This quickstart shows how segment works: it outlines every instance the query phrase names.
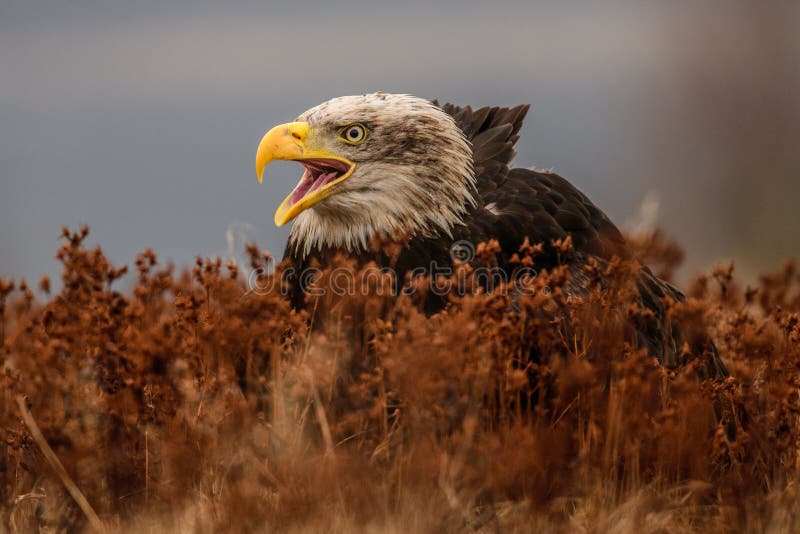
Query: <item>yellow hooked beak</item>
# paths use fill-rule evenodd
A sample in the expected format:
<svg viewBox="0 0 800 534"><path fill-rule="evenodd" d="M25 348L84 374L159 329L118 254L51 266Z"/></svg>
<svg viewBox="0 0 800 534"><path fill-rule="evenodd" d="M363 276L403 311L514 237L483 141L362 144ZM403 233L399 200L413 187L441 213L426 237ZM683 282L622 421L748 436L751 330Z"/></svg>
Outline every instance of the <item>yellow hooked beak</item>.
<svg viewBox="0 0 800 534"><path fill-rule="evenodd" d="M273 127L262 139L257 150L255 167L259 183L262 182L264 169L270 162L278 160L295 160L304 164L306 171L298 184L292 192L281 204L276 211L274 220L277 226L282 226L306 209L333 194L335 186L349 177L357 165L347 159L323 149L314 147L314 131L307 122L293 122Z"/></svg>

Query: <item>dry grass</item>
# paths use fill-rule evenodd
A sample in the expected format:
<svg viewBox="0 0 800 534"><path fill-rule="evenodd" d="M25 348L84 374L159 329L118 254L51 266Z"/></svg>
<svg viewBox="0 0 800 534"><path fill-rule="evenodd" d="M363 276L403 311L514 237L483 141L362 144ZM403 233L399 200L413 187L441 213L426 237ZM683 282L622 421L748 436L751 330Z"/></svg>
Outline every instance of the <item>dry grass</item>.
<svg viewBox="0 0 800 534"><path fill-rule="evenodd" d="M412 299L370 295L311 303L315 313L294 313L280 295L249 293L236 266L200 259L191 272L176 273L148 251L136 259L136 282L129 291L116 290L125 271L111 266L100 250L84 247L85 231L66 234L58 256L64 266L62 292L39 300L25 284L0 283L0 362L2 366L0 475L0 526L13 532L91 530L88 517L67 489L72 482L108 529L126 531L241 531L258 530L346 532L557 531L581 532L797 531L800 355L800 279L793 265L763 277L757 288L739 288L727 267L695 281L687 303L673 306L669 312L710 330L732 374L727 380L701 381L688 348L685 367L669 371L629 345L630 283L622 266L612 266L610 289L574 299L560 292L568 276L559 270L535 279L554 290L514 300L499 293L455 299L446 313L426 318ZM634 240L656 270L669 275L682 255L656 235ZM63 467L68 483L53 465L15 398L25 397L30 414ZM253 268L265 258L251 246Z"/></svg>

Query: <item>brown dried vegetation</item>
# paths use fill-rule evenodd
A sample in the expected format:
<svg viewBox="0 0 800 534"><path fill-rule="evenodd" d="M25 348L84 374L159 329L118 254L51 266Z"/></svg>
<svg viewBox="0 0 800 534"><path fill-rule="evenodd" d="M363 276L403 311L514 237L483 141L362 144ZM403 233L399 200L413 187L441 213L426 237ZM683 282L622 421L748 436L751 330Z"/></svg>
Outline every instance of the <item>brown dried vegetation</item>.
<svg viewBox="0 0 800 534"><path fill-rule="evenodd" d="M132 289L121 291L126 268L112 266L99 248L86 248L87 229L67 232L57 256L63 265L62 290L50 298L36 298L26 283L0 280L0 422L0 524L13 531L90 529L90 525L24 421L16 399L21 397L65 470L109 530L210 531L226 530L447 532L468 530L665 532L676 531L796 530L800 526L796 485L800 442L800 278L794 264L762 277L757 287L740 288L729 266L695 280L686 303L672 305L670 313L706 326L733 376L702 382L687 347L687 366L668 370L628 343L626 315L633 312L625 266L611 265L604 274L620 281L580 298L565 296L566 270L540 274L533 282L543 290L522 298L493 293L453 299L448 311L427 318L413 296L396 298L379 289L389 281L371 277L369 295L309 301L309 312L294 312L276 290L267 294L249 291L240 266L200 258L189 272L176 272L147 251L136 258ZM655 271L669 276L681 258L680 249L656 234L634 240ZM251 269L263 266L267 256L251 245ZM51 281L42 279L39 290L48 294ZM599 266L592 265L586 275L599 276Z"/></svg>

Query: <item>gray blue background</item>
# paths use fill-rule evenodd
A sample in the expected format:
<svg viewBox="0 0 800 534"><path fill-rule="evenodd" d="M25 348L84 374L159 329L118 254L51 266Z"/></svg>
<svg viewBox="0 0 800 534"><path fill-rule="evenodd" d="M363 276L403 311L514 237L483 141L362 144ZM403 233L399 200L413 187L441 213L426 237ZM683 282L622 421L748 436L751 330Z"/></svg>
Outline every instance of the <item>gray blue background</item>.
<svg viewBox="0 0 800 534"><path fill-rule="evenodd" d="M259 187L252 167L257 143L266 130L333 96L376 91L403 92L474 106L533 104L521 136L516 163L554 169L575 183L621 225L658 224L687 248L688 262L682 276L734 257L746 278L799 252L797 203L800 193L800 3L794 2L429 2L255 2L236 0L223 3L176 1L0 0L0 275L32 278L59 271L53 258L61 225L90 224L93 243L100 243L115 263L129 262L147 246L182 265L199 255L225 254L227 228L238 223L250 224L249 238L280 255L288 231L272 226L273 211L299 178L297 166L278 163Z"/></svg>

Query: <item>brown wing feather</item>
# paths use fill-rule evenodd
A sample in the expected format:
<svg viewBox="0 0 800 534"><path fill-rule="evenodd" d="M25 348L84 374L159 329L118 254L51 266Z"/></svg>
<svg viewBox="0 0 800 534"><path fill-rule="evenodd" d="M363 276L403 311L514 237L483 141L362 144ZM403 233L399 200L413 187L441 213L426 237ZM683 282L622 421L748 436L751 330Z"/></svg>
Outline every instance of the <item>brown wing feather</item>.
<svg viewBox="0 0 800 534"><path fill-rule="evenodd" d="M514 146L529 106L509 108L488 107L477 110L446 104L442 108L452 116L473 146L479 204L466 220L466 228L462 236L477 242L491 238L497 239L502 246L501 264L523 244L524 240L545 245L544 255L538 259L542 267L550 267L560 260L550 244L571 235L576 253L572 261L583 262L590 256L604 263L615 256L630 259L631 255L623 236L613 222L581 192L565 179L553 173L509 167L515 154ZM659 279L646 267L642 266L637 285L640 304L653 312L653 318L644 319L635 325L641 344L668 367L678 365L682 346L685 340L698 352L707 354L705 371L708 376L726 376L727 371L710 339L702 332L686 332L666 316L665 299L684 300L683 294L671 285ZM431 249L443 249L430 243Z"/></svg>

